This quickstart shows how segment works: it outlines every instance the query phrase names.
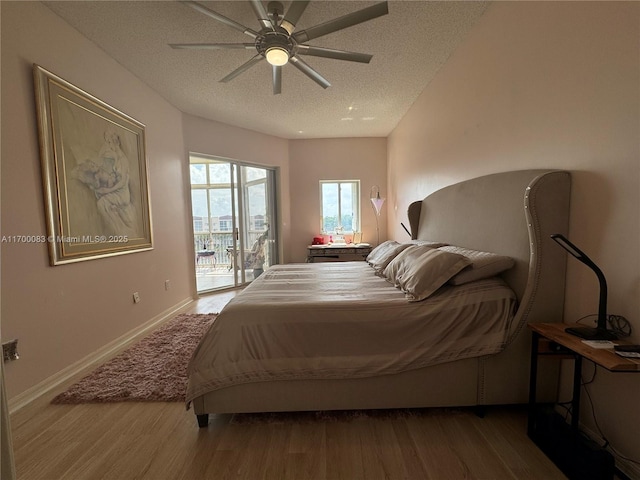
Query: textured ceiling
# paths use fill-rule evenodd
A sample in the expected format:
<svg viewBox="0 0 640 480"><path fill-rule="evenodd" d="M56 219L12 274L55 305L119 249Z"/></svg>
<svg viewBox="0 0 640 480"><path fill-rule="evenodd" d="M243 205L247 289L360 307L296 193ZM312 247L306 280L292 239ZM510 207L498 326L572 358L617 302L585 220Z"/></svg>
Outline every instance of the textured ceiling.
<svg viewBox="0 0 640 480"><path fill-rule="evenodd" d="M307 56L304 60L332 84L326 91L291 65L282 68L282 94L272 95L271 67L264 60L228 83L219 83L221 79L253 56L254 52L247 50L176 50L169 47L168 43L252 42L251 38L179 2L167 1L66 1L44 2L47 6L181 111L190 114L285 138L310 138L387 136L459 44L487 7L486 2L423 1L390 1L388 15L309 41L309 45L373 54L371 64L364 64ZM311 1L296 27L298 31L361 9L377 2L345 1ZM256 31L260 28L249 2L237 1L200 3ZM290 2L284 0L285 12Z"/></svg>

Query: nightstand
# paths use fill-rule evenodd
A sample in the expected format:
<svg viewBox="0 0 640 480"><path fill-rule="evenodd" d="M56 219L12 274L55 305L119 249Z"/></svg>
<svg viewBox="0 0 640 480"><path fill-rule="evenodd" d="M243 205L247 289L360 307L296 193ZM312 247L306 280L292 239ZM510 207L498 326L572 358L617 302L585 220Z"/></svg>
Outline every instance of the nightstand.
<svg viewBox="0 0 640 480"><path fill-rule="evenodd" d="M583 339L565 332L565 328L577 326L561 323L532 323L527 326L532 330L532 341L527 434L556 465L571 479L612 479L615 469L613 456L581 435L579 430L582 360L587 359L611 372L624 373L640 373L640 360L621 357L611 349L594 348L583 342ZM544 411L536 400L538 361L540 356L574 359L573 390L571 402L571 422L568 426L563 418L554 411ZM629 342L615 340L614 343L624 344Z"/></svg>
<svg viewBox="0 0 640 480"><path fill-rule="evenodd" d="M333 261L365 260L372 249L371 245L353 244L337 245L334 244L330 245L308 245L308 251L307 262L312 263L317 259Z"/></svg>

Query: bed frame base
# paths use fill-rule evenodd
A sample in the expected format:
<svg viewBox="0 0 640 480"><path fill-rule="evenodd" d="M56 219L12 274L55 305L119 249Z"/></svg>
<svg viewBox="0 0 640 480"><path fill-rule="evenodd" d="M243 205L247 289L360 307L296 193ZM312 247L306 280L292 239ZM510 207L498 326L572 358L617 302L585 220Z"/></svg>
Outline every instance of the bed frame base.
<svg viewBox="0 0 640 480"><path fill-rule="evenodd" d="M198 425L201 428L205 428L208 426L209 422L209 414L196 414Z"/></svg>
<svg viewBox="0 0 640 480"><path fill-rule="evenodd" d="M199 429L200 428L207 428L209 424L209 414L197 414L196 416ZM486 406L482 405L477 405L473 407L473 411L478 418L484 418L486 414Z"/></svg>

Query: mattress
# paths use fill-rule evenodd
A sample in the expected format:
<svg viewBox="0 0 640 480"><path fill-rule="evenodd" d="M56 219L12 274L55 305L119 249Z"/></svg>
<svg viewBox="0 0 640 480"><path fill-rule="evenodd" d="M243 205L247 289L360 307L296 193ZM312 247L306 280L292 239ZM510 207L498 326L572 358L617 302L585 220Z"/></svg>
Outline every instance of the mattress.
<svg viewBox="0 0 640 480"><path fill-rule="evenodd" d="M517 302L514 292L499 278L491 278L457 286L446 285L422 302L409 302L401 291L374 273L373 269L365 262L274 265L226 305L201 340L191 359L188 369L187 403L203 394L241 383L304 379L343 379L391 374L445 362L497 353L504 348Z"/></svg>

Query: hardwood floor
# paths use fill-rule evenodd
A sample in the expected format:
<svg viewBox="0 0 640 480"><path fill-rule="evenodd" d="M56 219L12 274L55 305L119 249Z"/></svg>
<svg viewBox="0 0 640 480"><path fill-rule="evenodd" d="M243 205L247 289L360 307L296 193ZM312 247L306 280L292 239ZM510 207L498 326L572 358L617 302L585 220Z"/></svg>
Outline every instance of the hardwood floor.
<svg viewBox="0 0 640 480"><path fill-rule="evenodd" d="M307 416L287 415L268 422L242 422L229 415L212 415L208 429L198 429L194 413L180 403L140 403L52 405L48 401L65 388L62 386L13 414L11 418L18 480L171 479L247 479L286 480L327 479L331 480L380 479L436 480L481 479L565 479L563 475L526 436L526 416L523 407L491 407L484 418L479 418L469 409L428 409L414 415L376 415L309 421ZM188 313L205 313L218 311L236 292L227 292L203 297Z"/></svg>
<svg viewBox="0 0 640 480"><path fill-rule="evenodd" d="M184 313L217 313L234 297L242 290L240 289L232 289L230 290L226 290L201 296L195 303L196 304Z"/></svg>

